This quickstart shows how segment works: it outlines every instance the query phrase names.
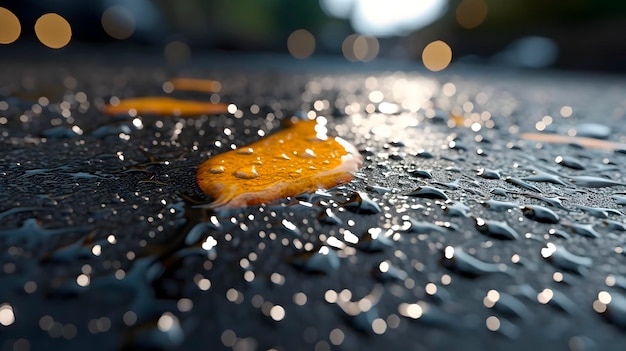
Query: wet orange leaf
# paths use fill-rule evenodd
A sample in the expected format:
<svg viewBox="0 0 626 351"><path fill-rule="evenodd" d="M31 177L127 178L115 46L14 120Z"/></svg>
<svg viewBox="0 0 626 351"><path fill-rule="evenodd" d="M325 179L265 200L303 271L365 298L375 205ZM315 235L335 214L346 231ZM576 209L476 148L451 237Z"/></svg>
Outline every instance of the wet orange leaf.
<svg viewBox="0 0 626 351"><path fill-rule="evenodd" d="M215 103L196 101L184 100L167 97L140 97L121 100L118 105L106 105L104 112L109 115L126 114L133 109L139 114L152 114L166 116L174 115L177 116L193 116L207 114L218 114L227 113L228 104L222 103Z"/></svg>
<svg viewBox="0 0 626 351"><path fill-rule="evenodd" d="M211 93L218 92L221 90L221 83L217 81L213 80L202 79L188 78L175 78L170 80L172 84L174 90L183 91L191 91Z"/></svg>
<svg viewBox="0 0 626 351"><path fill-rule="evenodd" d="M321 124L315 121L299 122L284 130L273 134L245 147L214 156L200 165L197 171L197 182L200 188L214 199L212 208L236 208L260 204L306 192L312 192L321 188L329 188L351 181L354 173L362 166L362 157L354 147L341 138L328 137L324 119Z"/></svg>

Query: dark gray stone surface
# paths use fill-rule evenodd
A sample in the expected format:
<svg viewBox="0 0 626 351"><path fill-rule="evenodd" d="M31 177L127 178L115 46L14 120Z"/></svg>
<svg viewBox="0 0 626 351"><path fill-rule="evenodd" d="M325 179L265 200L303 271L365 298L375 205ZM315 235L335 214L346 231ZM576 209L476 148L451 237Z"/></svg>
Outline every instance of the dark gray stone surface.
<svg viewBox="0 0 626 351"><path fill-rule="evenodd" d="M44 349L91 350L125 349L342 350L497 350L621 350L626 337L624 186L626 90L623 78L552 72L500 71L460 66L436 75L381 65L374 69L336 64L298 73L298 64L255 63L247 59L201 59L189 68L167 68L149 60L32 63L7 60L0 68L0 319L0 350ZM247 144L280 128L283 118L309 115L327 116L332 132L358 146L366 163L351 183L327 191L236 211L214 212L201 207L210 202L195 184L195 167L210 156ZM227 101L238 106L235 114L193 118L106 116L99 109L113 97L164 95L162 83L175 76L217 79L224 86L220 94L172 93L179 97ZM598 149L579 145L585 141L554 143L525 140L522 133L569 135L593 122L596 127L582 133L615 143ZM328 208L340 223L328 219ZM359 199L361 207L348 204Z"/></svg>

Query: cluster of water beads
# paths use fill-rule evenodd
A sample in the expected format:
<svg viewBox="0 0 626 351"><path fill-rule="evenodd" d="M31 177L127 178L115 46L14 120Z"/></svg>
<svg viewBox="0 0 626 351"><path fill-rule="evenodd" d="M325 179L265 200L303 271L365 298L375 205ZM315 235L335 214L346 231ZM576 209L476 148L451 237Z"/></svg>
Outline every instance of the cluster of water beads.
<svg viewBox="0 0 626 351"><path fill-rule="evenodd" d="M497 172L485 168L492 160L477 165L488 171L477 173L465 166L463 159L476 161L466 154L473 151L474 143L466 141L452 144L431 139L421 142L418 129L401 140L388 140L388 149L373 149L366 162L375 168L365 170L349 187L225 215L191 208L178 199L166 206L187 223L158 246L146 243L146 257L133 250L132 268L108 277L95 276L87 269L62 288L87 293L79 287L100 291L102 284L124 289L128 284L136 297L123 315L125 325L143 327L130 330L137 343L157 347L184 343L184 335L194 329L185 324L187 311L201 308L198 295L181 295L185 289L164 294L180 298L157 312L144 313L144 309L163 299L155 296L155 291L168 291L168 277L185 270L171 263L196 257L205 273L190 277L197 289L234 305L222 311L238 311L237 306L250 305L282 330L289 330L287 325L298 308L314 308L322 300L347 317L353 328L373 334L393 333L413 320L432 327L456 330L484 328L511 338L518 337L534 303L549 305L565 313L577 314L580 309L564 292L568 287L554 284L567 280L566 274L584 275L594 267L590 259L567 250L586 240L602 240L619 226L617 210L602 206L583 206L576 203L576 192L581 187L620 186L620 182L597 176L581 176L578 169L555 162L568 170L547 172L553 181L543 180L524 170L511 170L508 165L489 164L491 168L502 166ZM446 114L426 112L400 118L375 116L370 120L358 114L363 110L371 113L391 107L383 104L386 93L368 94L369 101L358 106L353 102L342 107L349 115L345 122L353 129L338 125L338 131L347 137L352 132L357 145L377 144L395 133L384 125L416 126L415 115L421 127L430 128L430 121L449 123ZM449 310L460 293L453 292L455 284L484 290L484 323L461 319ZM280 348L229 319L218 331L222 344L234 348ZM350 347L351 331L332 317L329 327L317 326L302 336L320 350L336 345ZM622 314L619 293L603 290L592 305L594 310L607 316L607 320L619 326ZM536 266L543 259L557 270L545 287L534 288L511 278L518 272L547 272ZM323 288L347 271L368 286L364 273L379 282L366 292L357 286ZM499 290L487 290L480 280L465 281L466 277L485 278L500 274L514 283ZM287 301L274 293L253 287L260 283L288 291L307 281L321 286L309 286L291 294L293 301ZM238 260L242 276L226 279L211 272L216 266L231 265ZM490 247L497 246L503 253L510 252L501 239L513 240L521 251L507 258L498 254L490 257ZM395 183L370 184L371 174L407 174ZM110 329L104 316L89 320L90 332L106 333ZM43 328L72 335L72 328L44 318ZM112 243L80 240L74 244L94 254L94 247ZM588 224L573 223L577 213L590 214L598 220ZM299 276L278 263L286 260L309 275ZM487 198L490 192L507 195L507 202ZM252 235L248 230L260 224L267 227ZM564 231L571 239L555 238L557 231ZM415 162L417 167L404 169L403 161ZM494 154L491 148L480 143L485 154ZM615 217L612 228L601 220ZM62 260L64 249L50 256ZM261 267L278 267L270 274ZM365 231L356 221L366 221ZM619 195L601 192L605 198ZM419 151L423 147L432 147L431 151ZM412 109L411 101L402 108ZM1 310L8 316L8 307ZM364 136L373 140L358 140Z"/></svg>

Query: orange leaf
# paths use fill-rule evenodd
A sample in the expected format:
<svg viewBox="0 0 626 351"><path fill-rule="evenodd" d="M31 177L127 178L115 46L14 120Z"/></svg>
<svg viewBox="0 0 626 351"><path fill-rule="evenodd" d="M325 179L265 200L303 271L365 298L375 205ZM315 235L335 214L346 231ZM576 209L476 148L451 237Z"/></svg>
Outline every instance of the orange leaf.
<svg viewBox="0 0 626 351"><path fill-rule="evenodd" d="M306 192L312 192L321 188L329 188L351 181L354 173L362 166L362 158L354 146L340 138L328 137L325 124L314 121L299 122L284 130L273 134L245 147L215 156L200 165L197 172L197 182L201 189L213 198L212 208L236 208L260 204Z"/></svg>
<svg viewBox="0 0 626 351"><path fill-rule="evenodd" d="M191 116L207 114L218 114L227 113L228 104L222 103L214 103L176 99L168 97L141 97L139 98L132 98L123 100L117 105L107 105L104 112L109 115L126 114L132 109L141 114L152 114L166 116L174 115L175 116Z"/></svg>
<svg viewBox="0 0 626 351"><path fill-rule="evenodd" d="M184 78L176 78L169 80L172 85L174 90L183 91L192 91L210 93L219 92L221 89L221 83L217 81L204 79Z"/></svg>

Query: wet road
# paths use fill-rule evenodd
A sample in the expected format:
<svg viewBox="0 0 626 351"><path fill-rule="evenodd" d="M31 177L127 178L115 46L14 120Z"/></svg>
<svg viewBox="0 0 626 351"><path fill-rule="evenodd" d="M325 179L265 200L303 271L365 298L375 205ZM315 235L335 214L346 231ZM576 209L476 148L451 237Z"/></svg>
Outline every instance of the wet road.
<svg viewBox="0 0 626 351"><path fill-rule="evenodd" d="M624 124L626 87L622 78L576 74L493 71L474 67L457 67L436 75L423 72L355 69L342 73L341 65L304 72L271 68L252 69L239 61L218 69L201 62L189 68L167 68L158 64L83 63L39 64L12 62L3 65L0 86L0 271L0 350L93 349L357 350L362 349L414 350L451 349L478 350L492 349L619 350L626 339L626 268L624 207L626 203L626 132ZM326 116L330 133L356 145L365 163L352 182L332 189L241 210L215 211L208 208L211 199L196 186L196 169L205 159L253 142L281 128L282 120ZM233 104L227 114L181 118L144 115L107 116L101 111L107 103L130 97L167 96ZM176 76L219 80L222 89L214 93L171 92L167 82Z"/></svg>

